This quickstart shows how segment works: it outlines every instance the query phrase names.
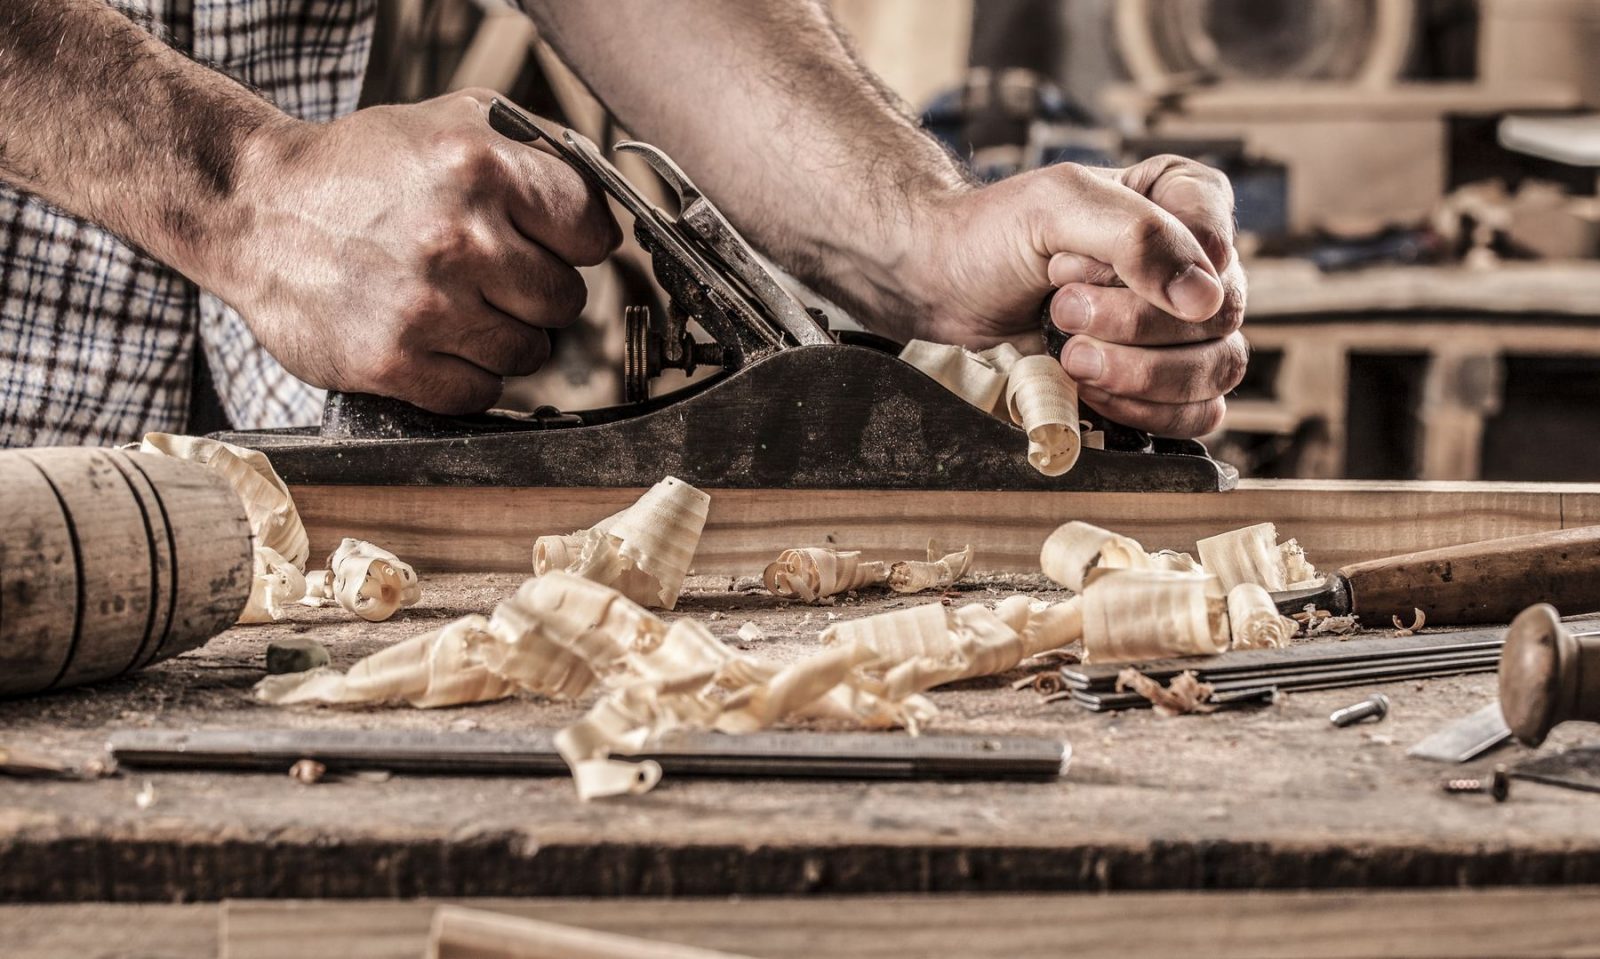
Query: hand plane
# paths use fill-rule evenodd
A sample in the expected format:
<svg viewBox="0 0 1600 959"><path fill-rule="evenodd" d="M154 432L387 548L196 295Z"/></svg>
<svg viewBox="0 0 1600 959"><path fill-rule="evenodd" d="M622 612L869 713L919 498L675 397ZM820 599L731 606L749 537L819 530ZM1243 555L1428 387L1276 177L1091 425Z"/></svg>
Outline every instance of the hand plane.
<svg viewBox="0 0 1600 959"><path fill-rule="evenodd" d="M680 212L671 216L646 199L591 142L571 131L552 131L498 99L489 110L493 129L519 142L545 144L633 214L637 236L671 305L665 312L630 306L624 316L623 403L581 412L492 413L467 417L440 417L401 402L370 395L329 393L320 427L221 433L216 438L265 451L289 483L321 485L574 486L645 487L669 473L698 486L732 488L985 489L1115 491L1219 491L1233 487L1238 472L1210 458L1201 443L1136 437L1121 444L1109 433L1107 450L1085 449L1071 472L1047 478L1028 464L1023 431L972 406L897 356L899 346L869 333L831 332L824 312L807 308L783 287L729 222L665 153L644 143L623 142L615 149L642 156L676 196ZM708 369L713 374L671 394L650 397L650 381L666 370Z"/></svg>

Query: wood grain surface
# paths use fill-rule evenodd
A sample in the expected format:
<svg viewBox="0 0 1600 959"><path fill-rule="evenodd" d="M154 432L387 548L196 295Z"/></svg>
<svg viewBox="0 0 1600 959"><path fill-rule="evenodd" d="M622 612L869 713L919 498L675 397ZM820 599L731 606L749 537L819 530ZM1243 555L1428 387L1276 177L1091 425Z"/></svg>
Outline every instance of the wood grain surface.
<svg viewBox="0 0 1600 959"><path fill-rule="evenodd" d="M1148 548L1193 549L1198 538L1257 522L1275 522L1281 536L1298 538L1320 569L1432 548L1566 527L1569 513L1600 524L1600 484L1428 483L1286 480L1242 482L1234 492L1211 494L1135 493L1047 493L942 491L712 490L711 510L694 569L704 575L755 575L784 548L814 545L863 550L871 560L921 556L928 542L974 546L976 569L998 572L1037 572L1039 548L1049 533L1066 520L1084 520L1136 538ZM372 539L423 570L531 571L531 547L536 536L577 530L633 503L641 489L587 489L304 486L293 491L312 540L313 562L320 562L345 535Z"/></svg>

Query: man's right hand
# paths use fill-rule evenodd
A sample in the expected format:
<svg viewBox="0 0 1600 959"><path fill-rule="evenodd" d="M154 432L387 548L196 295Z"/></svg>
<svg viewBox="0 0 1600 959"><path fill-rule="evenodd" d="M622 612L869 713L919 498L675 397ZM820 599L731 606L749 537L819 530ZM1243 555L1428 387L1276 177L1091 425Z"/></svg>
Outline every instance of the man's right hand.
<svg viewBox="0 0 1600 959"><path fill-rule="evenodd" d="M322 127L285 120L254 139L239 178L247 199L234 242L218 245L233 262L215 264L199 279L239 310L264 346L298 377L320 387L393 396L438 413L459 414L484 410L499 398L503 377L533 373L550 354L546 330L572 324L585 304L586 288L575 267L598 264L620 243L620 232L602 197L569 165L549 152L509 140L489 128L490 91L467 91L411 106L373 107Z"/></svg>

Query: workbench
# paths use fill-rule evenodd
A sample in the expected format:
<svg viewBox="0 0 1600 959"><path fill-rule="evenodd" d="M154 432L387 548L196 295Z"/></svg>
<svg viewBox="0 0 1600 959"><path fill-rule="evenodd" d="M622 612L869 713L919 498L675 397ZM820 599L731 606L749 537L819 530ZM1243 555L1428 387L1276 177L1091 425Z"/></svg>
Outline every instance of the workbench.
<svg viewBox="0 0 1600 959"><path fill-rule="evenodd" d="M1462 771L1405 758L1405 748L1447 720L1473 711L1494 697L1492 674L1384 686L1395 705L1384 722L1339 729L1328 724L1329 711L1367 695L1362 689L1296 694L1264 708L1167 718L1142 710L1100 716L1011 687L1015 672L933 691L940 713L929 732L1060 737L1075 751L1069 774L1049 783L773 781L667 779L648 795L581 804L566 778L352 778L305 785L279 774L135 773L89 782L0 781L0 901L185 901L237 897L604 896L715 896L1526 885L1600 882L1600 819L1595 796L1519 783L1510 802L1441 793L1439 782ZM561 726L580 716L586 705L525 699L450 709L269 707L250 698L269 639L305 634L328 644L337 667L467 612L486 612L522 580L521 574L424 574L424 602L381 625L358 621L340 609L295 609L283 624L233 628L201 650L110 684L0 705L6 742L72 760L92 758L112 729L253 727L498 730ZM749 578L694 577L675 615L700 616L719 637L781 662L812 652L829 616L852 617L927 598L866 595L817 608L778 601ZM976 576L951 600L988 603L1017 591L1060 599L1037 574ZM1594 731L1574 723L1557 731L1554 745L1591 739ZM746 621L758 625L763 638L746 642L734 636ZM1523 750L1510 748L1467 769L1516 759Z"/></svg>

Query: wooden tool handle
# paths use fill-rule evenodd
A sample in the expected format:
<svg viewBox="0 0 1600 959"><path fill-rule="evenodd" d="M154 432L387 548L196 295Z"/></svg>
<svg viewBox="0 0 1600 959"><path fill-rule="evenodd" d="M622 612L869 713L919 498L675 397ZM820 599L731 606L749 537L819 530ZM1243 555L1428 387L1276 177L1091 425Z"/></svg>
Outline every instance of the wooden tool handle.
<svg viewBox="0 0 1600 959"><path fill-rule="evenodd" d="M62 448L0 451L0 486L7 515L0 527L0 697L33 693L114 677L197 647L235 621L249 596L252 570L250 532L239 497L221 476L194 463L118 450Z"/></svg>
<svg viewBox="0 0 1600 959"><path fill-rule="evenodd" d="M1350 565L1339 571L1350 583L1354 609L1368 627L1382 627L1396 614L1409 624L1415 607L1425 612L1428 626L1508 622L1527 606L1548 601L1566 615L1600 610L1600 526L1546 532L1435 549Z"/></svg>

